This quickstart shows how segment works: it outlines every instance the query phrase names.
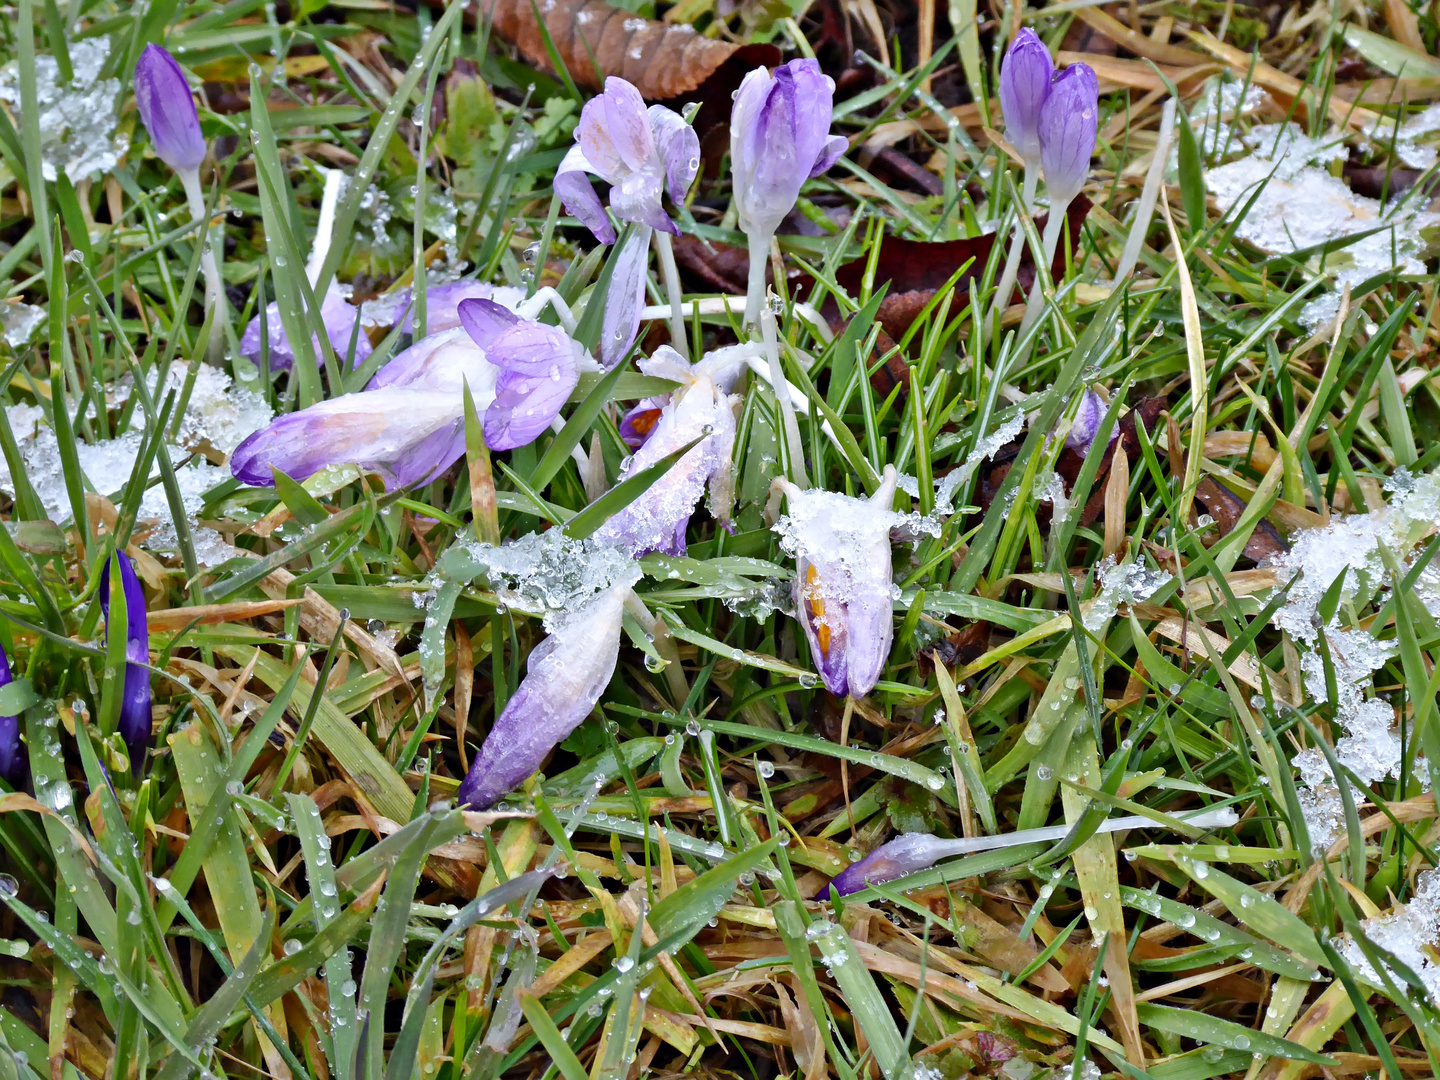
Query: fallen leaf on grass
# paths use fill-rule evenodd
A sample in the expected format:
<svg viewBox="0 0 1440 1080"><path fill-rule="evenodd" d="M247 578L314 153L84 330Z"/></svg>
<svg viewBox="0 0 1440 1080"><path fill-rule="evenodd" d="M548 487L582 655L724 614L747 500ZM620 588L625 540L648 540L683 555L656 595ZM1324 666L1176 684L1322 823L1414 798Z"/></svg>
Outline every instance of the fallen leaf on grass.
<svg viewBox="0 0 1440 1080"><path fill-rule="evenodd" d="M1201 535L1206 548L1212 546L1233 531L1247 508L1247 503L1228 488L1209 477L1204 477L1197 486L1195 497L1204 507L1205 511L1215 522L1217 528ZM1243 554L1254 561L1284 553L1290 548L1271 523L1262 517L1245 544Z"/></svg>

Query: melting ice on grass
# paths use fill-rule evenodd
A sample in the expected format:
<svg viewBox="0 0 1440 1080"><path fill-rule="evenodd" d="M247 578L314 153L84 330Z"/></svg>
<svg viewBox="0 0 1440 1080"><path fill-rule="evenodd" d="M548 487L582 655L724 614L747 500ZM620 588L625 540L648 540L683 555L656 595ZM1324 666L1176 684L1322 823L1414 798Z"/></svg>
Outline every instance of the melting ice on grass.
<svg viewBox="0 0 1440 1080"><path fill-rule="evenodd" d="M1360 929L1370 942L1393 956L1418 976L1433 1003L1440 1004L1440 967L1428 951L1440 945L1440 870L1429 869L1418 874L1416 894L1408 903L1397 904L1391 912L1363 920ZM1358 943L1347 936L1340 944L1339 953L1354 969L1361 981L1378 988L1385 984L1376 968L1365 955ZM1386 970L1390 979L1403 993L1406 983L1395 971Z"/></svg>
<svg viewBox="0 0 1440 1080"><path fill-rule="evenodd" d="M1243 138L1252 155L1206 171L1206 185L1224 213L1247 203L1258 189L1260 193L1235 232L1237 236L1269 254L1293 252L1375 229L1379 230L1327 255L1325 270L1334 276L1337 290L1395 268L1405 274L1424 274L1422 256L1426 243L1425 232L1440 226L1440 214L1419 210L1400 199L1387 211L1378 201L1360 196L1321 166L1346 152L1336 140L1312 140L1293 124L1259 126ZM1338 312L1338 293L1319 295L1302 309L1299 320L1313 330Z"/></svg>
<svg viewBox="0 0 1440 1080"><path fill-rule="evenodd" d="M100 78L110 50L109 38L101 37L71 42L68 48L73 74L71 82L62 83L57 62L51 55L36 56L35 69L42 163L45 180L55 181L61 171L74 183L95 173L111 171L128 147L128 136L116 134L120 82L114 78ZM21 102L18 62L12 62L0 71L0 98L20 113Z"/></svg>
<svg viewBox="0 0 1440 1080"><path fill-rule="evenodd" d="M621 551L589 541L573 539L558 528L527 535L511 543L498 547L480 543L469 544L469 553L488 568L489 585L504 604L522 612L543 615L547 631L553 632L560 624L564 614L586 604L598 594L618 584L631 585L641 577L638 564Z"/></svg>
<svg viewBox="0 0 1440 1080"><path fill-rule="evenodd" d="M0 304L0 328L3 332L3 340L14 349L23 348L46 319L46 309L21 302Z"/></svg>
<svg viewBox="0 0 1440 1080"><path fill-rule="evenodd" d="M1099 565L1097 574L1099 586L1091 605L1083 614L1082 620L1087 629L1097 634L1116 613L1120 604L1136 604L1147 600L1170 581L1172 575L1163 571L1152 569L1139 562L1117 563L1113 556L1107 556Z"/></svg>
<svg viewBox="0 0 1440 1080"><path fill-rule="evenodd" d="M935 482L935 492L934 513L938 516L945 516L954 512L953 501L956 491L965 486L978 468L1017 436L1024 427L1027 419L1023 410L1019 410L1007 421L989 435L981 438L960 465ZM913 477L905 475L898 477L899 488L914 498L919 498L918 481Z"/></svg>

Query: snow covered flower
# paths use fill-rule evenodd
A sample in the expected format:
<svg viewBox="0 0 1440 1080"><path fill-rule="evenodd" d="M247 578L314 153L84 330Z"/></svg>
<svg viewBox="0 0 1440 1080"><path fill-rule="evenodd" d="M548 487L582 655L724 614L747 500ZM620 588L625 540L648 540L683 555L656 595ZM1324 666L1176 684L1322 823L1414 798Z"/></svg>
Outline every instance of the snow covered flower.
<svg viewBox="0 0 1440 1080"><path fill-rule="evenodd" d="M1054 68L1050 52L1033 30L1024 27L1009 46L1002 64L999 85L999 96L1006 127L1006 137L1030 167L1038 167L1041 149L1039 128L1041 109L1050 91Z"/></svg>
<svg viewBox="0 0 1440 1080"><path fill-rule="evenodd" d="M847 139L830 135L834 84L813 59L795 59L771 72L762 66L746 75L737 93L731 116L731 166L740 227L752 238L763 237L766 242L795 203L803 182L828 170L848 148Z"/></svg>
<svg viewBox="0 0 1440 1080"><path fill-rule="evenodd" d="M731 496L732 451L736 432L734 409L737 399L728 393L743 360L735 348L717 350L692 366L667 346L660 346L653 357L637 365L648 375L673 379L682 385L667 398L648 400L660 402L657 413L648 421L647 436L623 468L621 478L639 473L690 444L689 448L656 483L607 521L594 534L595 540L636 556L655 551L677 556L686 553L686 526L708 483L713 514L723 522L728 519Z"/></svg>
<svg viewBox="0 0 1440 1080"><path fill-rule="evenodd" d="M115 551L114 556L119 568L126 626L126 662L118 725L118 730L130 756L132 771L138 774L142 768L152 729L151 691L149 674L144 668L149 662L149 640L144 592L127 555L122 551ZM110 562L102 570L99 590L102 611L108 624L110 609Z"/></svg>
<svg viewBox="0 0 1440 1080"><path fill-rule="evenodd" d="M657 104L647 109L638 90L628 81L613 76L606 79L604 92L585 103L575 132L577 144L563 158L553 184L567 211L580 221L603 243L613 243L617 235L586 173L595 175L611 184L609 203L615 217L679 236L679 229L662 207L662 197L667 189L673 202L681 203L699 169L699 142L694 129L673 111Z"/></svg>
<svg viewBox="0 0 1440 1080"><path fill-rule="evenodd" d="M353 363L357 365L370 356L373 350L369 339L363 328L355 332L359 309L350 303L345 293L333 280L320 300L320 317L333 350L342 361L349 355L352 337L355 343ZM295 353L282 324L278 301L266 306L266 335L269 347L269 365L271 372L292 368ZM258 364L262 354L261 320L257 314L250 322L241 338L240 351L242 356ZM318 336L313 339L317 361L323 357Z"/></svg>
<svg viewBox="0 0 1440 1080"><path fill-rule="evenodd" d="M831 880L825 894L832 888L841 897L861 890L872 884L880 884L927 869L940 859L951 853L954 843L926 833L904 833L879 846L859 861L852 864Z"/></svg>
<svg viewBox="0 0 1440 1080"><path fill-rule="evenodd" d="M1046 183L1050 193L1052 218L1063 218L1065 209L1082 188L1088 176L1098 126L1098 84L1094 70L1084 63L1075 63L1055 77L1040 109L1038 127L1041 157Z"/></svg>
<svg viewBox="0 0 1440 1080"><path fill-rule="evenodd" d="M899 477L893 467L887 465L877 492L868 500L820 490L804 490L783 481L790 513L775 524L782 548L796 558L795 608L825 685L833 694L862 697L874 687L888 658L893 632L892 567L889 533L901 518L891 508Z"/></svg>
<svg viewBox="0 0 1440 1080"><path fill-rule="evenodd" d="M621 438L632 451L640 449L651 435L660 419L663 410L670 401L670 396L664 395L644 399L626 411L619 422L618 429Z"/></svg>
<svg viewBox="0 0 1440 1080"><path fill-rule="evenodd" d="M146 47L137 62L135 73L135 93L138 110L158 156L178 173L198 170L207 151L192 93L180 66L171 54L161 46L151 44Z"/></svg>
<svg viewBox="0 0 1440 1080"><path fill-rule="evenodd" d="M0 715L0 776L13 786L17 786L23 777L26 763L21 750L18 717L13 715ZM4 649L0 647L0 688L14 681Z"/></svg>
<svg viewBox="0 0 1440 1080"><path fill-rule="evenodd" d="M527 673L489 733L458 791L458 804L478 809L488 808L534 773L552 750L591 713L614 673L618 658L624 598L631 584L622 581L607 588L562 621L529 655Z"/></svg>

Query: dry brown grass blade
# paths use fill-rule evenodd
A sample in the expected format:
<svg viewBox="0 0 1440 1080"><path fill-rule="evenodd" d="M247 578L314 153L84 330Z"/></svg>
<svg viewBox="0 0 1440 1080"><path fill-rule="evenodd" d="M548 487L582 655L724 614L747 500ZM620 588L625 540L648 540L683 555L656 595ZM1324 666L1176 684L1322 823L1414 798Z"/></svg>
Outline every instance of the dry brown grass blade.
<svg viewBox="0 0 1440 1080"><path fill-rule="evenodd" d="M648 100L666 100L693 93L731 61L744 70L763 65L772 66L780 61L779 51L771 45L739 45L697 35L690 26L668 26L598 0L494 0L490 8L496 34L515 45L531 64L548 69L551 63L536 11L543 13L545 26L573 81L582 89L599 90L607 76L619 76L633 83Z"/></svg>
<svg viewBox="0 0 1440 1080"><path fill-rule="evenodd" d="M278 612L305 602L302 598L248 601L147 611L146 618L148 629L153 632L180 630L193 624L209 625L227 622L239 622Z"/></svg>

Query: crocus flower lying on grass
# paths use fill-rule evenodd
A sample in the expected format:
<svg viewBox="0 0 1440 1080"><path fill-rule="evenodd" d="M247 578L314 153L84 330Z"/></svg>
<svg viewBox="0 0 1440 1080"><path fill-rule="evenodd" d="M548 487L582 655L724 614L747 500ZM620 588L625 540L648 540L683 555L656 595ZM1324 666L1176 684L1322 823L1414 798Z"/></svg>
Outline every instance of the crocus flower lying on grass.
<svg viewBox="0 0 1440 1080"><path fill-rule="evenodd" d="M126 627L126 664L118 725L118 729L129 753L132 771L138 775L142 769L152 730L151 691L149 674L145 667L149 662L149 640L144 592L127 555L121 551L116 551L113 559L118 564ZM110 615L110 564L103 568L99 587L102 609L108 626Z"/></svg>
<svg viewBox="0 0 1440 1080"><path fill-rule="evenodd" d="M0 776L13 786L17 786L23 778L26 764L21 748L18 717L13 715L0 715ZM0 687L10 684L13 680L7 656L0 647Z"/></svg>
<svg viewBox="0 0 1440 1080"><path fill-rule="evenodd" d="M484 810L520 784L538 769L547 755L591 713L614 673L618 658L624 600L631 583L617 582L571 614L529 654L527 673L489 733L457 793L460 805Z"/></svg>
<svg viewBox="0 0 1440 1080"><path fill-rule="evenodd" d="M775 524L783 548L797 559L794 592L796 611L825 685L832 693L860 698L873 689L888 658L893 632L892 566L889 533L901 518L891 508L899 479L893 466L887 466L875 495L867 500L820 490L802 490L787 481L776 481L785 491L790 513Z"/></svg>
<svg viewBox="0 0 1440 1080"><path fill-rule="evenodd" d="M273 468L302 480L328 465L355 464L382 477L389 489L424 483L439 475L465 453L463 388L468 385L477 408L482 411L487 444L498 451L531 442L554 419L584 369L596 366L561 329L522 319L494 300L468 299L458 306L464 326L424 338L380 370L365 391L331 399L282 417L244 440L231 456L232 473L246 483L258 486L273 484Z"/></svg>
<svg viewBox="0 0 1440 1080"><path fill-rule="evenodd" d="M750 278L747 293L746 325L757 325L764 291L764 275L771 239L780 223L794 206L804 181L827 171L849 147L846 138L829 134L832 119L834 83L813 59L796 59L771 71L761 67L747 74L736 95L731 118L731 172L740 228L747 234L750 256Z"/></svg>
<svg viewBox="0 0 1440 1080"><path fill-rule="evenodd" d="M157 155L171 167L182 182L191 213L195 219L205 219L207 207L198 176L207 151L194 99L184 74L174 57L161 46L151 44L146 46L136 64L134 85L137 107ZM213 362L223 356L228 318L223 291L223 284L213 247L202 231L201 269L205 282L206 307L217 314L207 350Z"/></svg>
<svg viewBox="0 0 1440 1080"><path fill-rule="evenodd" d="M651 359L638 363L644 374L676 380L681 387L662 402L643 443L623 467L622 477L640 472L689 444L694 443L663 477L601 526L593 536L598 542L618 547L635 557L655 550L676 556L686 552L686 526L708 483L710 488L712 513L722 522L728 519L731 492L732 452L736 432L734 409L737 400L728 391L745 360L737 347L719 350L692 366L671 349L662 345Z"/></svg>
<svg viewBox="0 0 1440 1080"><path fill-rule="evenodd" d="M512 310L526 297L523 289L507 286L496 286L473 280L466 280L431 286L426 289L426 336L461 326L458 308L460 303L469 299L490 299ZM413 321L415 313L412 290L406 288L404 301L399 302L403 312L399 320L403 333L414 333Z"/></svg>

